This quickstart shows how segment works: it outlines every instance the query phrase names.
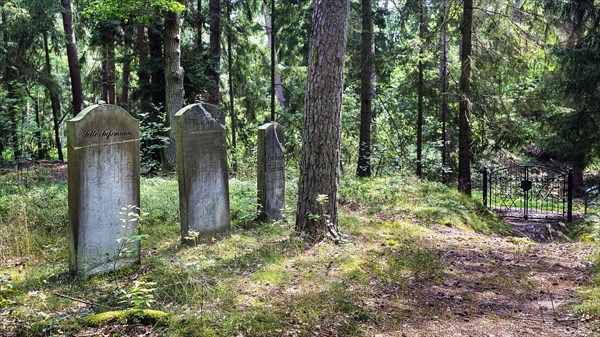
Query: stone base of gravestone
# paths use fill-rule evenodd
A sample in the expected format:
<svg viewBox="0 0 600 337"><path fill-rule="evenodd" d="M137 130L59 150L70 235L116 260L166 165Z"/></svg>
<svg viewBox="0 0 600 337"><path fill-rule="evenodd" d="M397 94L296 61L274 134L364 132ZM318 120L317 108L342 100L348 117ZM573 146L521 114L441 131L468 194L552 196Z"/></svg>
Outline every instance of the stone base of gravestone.
<svg viewBox="0 0 600 337"><path fill-rule="evenodd" d="M181 232L183 243L196 244L202 242L209 242L213 239L222 235L228 231L230 226L230 217L226 137L224 125L218 120L214 118L213 114L223 113L215 111L216 107L206 104L195 104L184 107L176 114L174 124L176 140L176 151L180 206Z"/></svg>
<svg viewBox="0 0 600 337"><path fill-rule="evenodd" d="M259 128L258 139L258 157L257 178L258 198L260 215L260 219L264 221L271 221L278 220L282 218L285 205L285 178L284 137L282 126L275 122L263 125Z"/></svg>
<svg viewBox="0 0 600 337"><path fill-rule="evenodd" d="M85 109L67 123L68 150L68 176L70 272L85 276L116 269L139 261L139 241L134 239L137 228L136 217L131 214L137 212L140 201L140 145L139 122L118 106L110 105L96 105Z"/></svg>

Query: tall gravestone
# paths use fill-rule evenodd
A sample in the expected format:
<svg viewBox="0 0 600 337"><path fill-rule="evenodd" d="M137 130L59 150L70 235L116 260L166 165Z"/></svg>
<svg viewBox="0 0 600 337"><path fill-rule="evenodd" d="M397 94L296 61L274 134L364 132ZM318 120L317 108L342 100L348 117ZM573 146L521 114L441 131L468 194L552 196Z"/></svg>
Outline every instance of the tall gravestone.
<svg viewBox="0 0 600 337"><path fill-rule="evenodd" d="M73 274L89 275L115 269L131 263L139 261L139 241L127 239L137 231L135 217L126 214L136 209L128 210L123 215L123 207L140 205L140 143L139 122L123 109L114 105L94 105L83 110L74 118L67 122L68 152L68 189L70 240L70 269Z"/></svg>
<svg viewBox="0 0 600 337"><path fill-rule="evenodd" d="M228 184L227 150L225 128L223 124L212 115L222 114L216 107L208 104L193 104L185 107L176 113L174 122L176 142L177 167L180 203L180 212L182 241L191 244L206 242L228 231L230 224L229 189Z"/></svg>
<svg viewBox="0 0 600 337"><path fill-rule="evenodd" d="M258 159L257 178L258 200L260 207L260 216L261 220L268 221L278 220L282 218L283 212L285 205L285 177L284 138L282 126L275 122L262 125L259 129L258 138Z"/></svg>

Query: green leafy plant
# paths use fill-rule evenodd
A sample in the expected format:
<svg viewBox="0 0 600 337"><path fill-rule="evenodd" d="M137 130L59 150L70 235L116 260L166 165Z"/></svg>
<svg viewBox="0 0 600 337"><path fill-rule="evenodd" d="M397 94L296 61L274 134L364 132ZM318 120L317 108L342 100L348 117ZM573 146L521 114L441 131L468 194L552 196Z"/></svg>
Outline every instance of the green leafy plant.
<svg viewBox="0 0 600 337"><path fill-rule="evenodd" d="M8 295L12 293L13 291L12 280L10 276L3 275L1 276L0 277L0 308L3 308L8 306L14 303L15 302L9 299L8 300Z"/></svg>
<svg viewBox="0 0 600 337"><path fill-rule="evenodd" d="M120 302L129 306L129 308L136 310L141 310L145 308L151 308L153 303L155 302L153 293L157 289L153 287L158 284L154 282L134 281L133 286L127 290L121 289Z"/></svg>

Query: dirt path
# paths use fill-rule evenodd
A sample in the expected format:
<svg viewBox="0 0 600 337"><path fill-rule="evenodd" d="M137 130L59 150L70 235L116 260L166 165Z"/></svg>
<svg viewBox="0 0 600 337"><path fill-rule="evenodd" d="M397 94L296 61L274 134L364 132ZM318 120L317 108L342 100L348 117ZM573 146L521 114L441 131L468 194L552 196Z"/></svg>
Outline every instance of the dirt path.
<svg viewBox="0 0 600 337"><path fill-rule="evenodd" d="M594 324L581 317L577 317L567 308L576 301L576 288L585 282L593 248L592 244L574 243L536 243L523 238L508 238L483 235L454 228L435 228L433 233L425 238L426 243L441 253L449 265L442 281L415 282L410 286L407 318L396 331L382 333L381 336L589 336L600 335L600 331L594 331ZM529 224L522 223L513 225L525 236L535 237L544 232L539 226L547 227L545 223Z"/></svg>

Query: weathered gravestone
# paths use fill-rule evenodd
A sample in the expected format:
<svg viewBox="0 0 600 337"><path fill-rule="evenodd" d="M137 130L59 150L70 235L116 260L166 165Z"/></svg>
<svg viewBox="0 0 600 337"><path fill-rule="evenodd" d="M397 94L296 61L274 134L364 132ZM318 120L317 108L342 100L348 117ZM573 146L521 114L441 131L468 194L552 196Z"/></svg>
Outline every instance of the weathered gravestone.
<svg viewBox="0 0 600 337"><path fill-rule="evenodd" d="M285 165L284 150L283 146L284 142L283 128L277 122L271 122L264 125L259 128L258 139L258 162L257 177L258 199L260 207L260 218L265 221L278 220L282 218L283 212L285 205Z"/></svg>
<svg viewBox="0 0 600 337"><path fill-rule="evenodd" d="M68 149L68 183L70 246L70 269L73 274L89 275L115 269L139 260L139 241L130 240L136 229L135 217L127 213L137 211L132 208L123 213L123 208L129 206L139 207L140 197L140 143L139 122L123 109L113 105L94 105L83 110L74 118L67 122Z"/></svg>
<svg viewBox="0 0 600 337"><path fill-rule="evenodd" d="M216 107L206 104L193 104L182 108L175 116L175 128L177 167L180 203L180 213L182 241L191 244L206 242L228 231L230 224L229 191L228 184L227 152L225 126L212 116L220 112Z"/></svg>

